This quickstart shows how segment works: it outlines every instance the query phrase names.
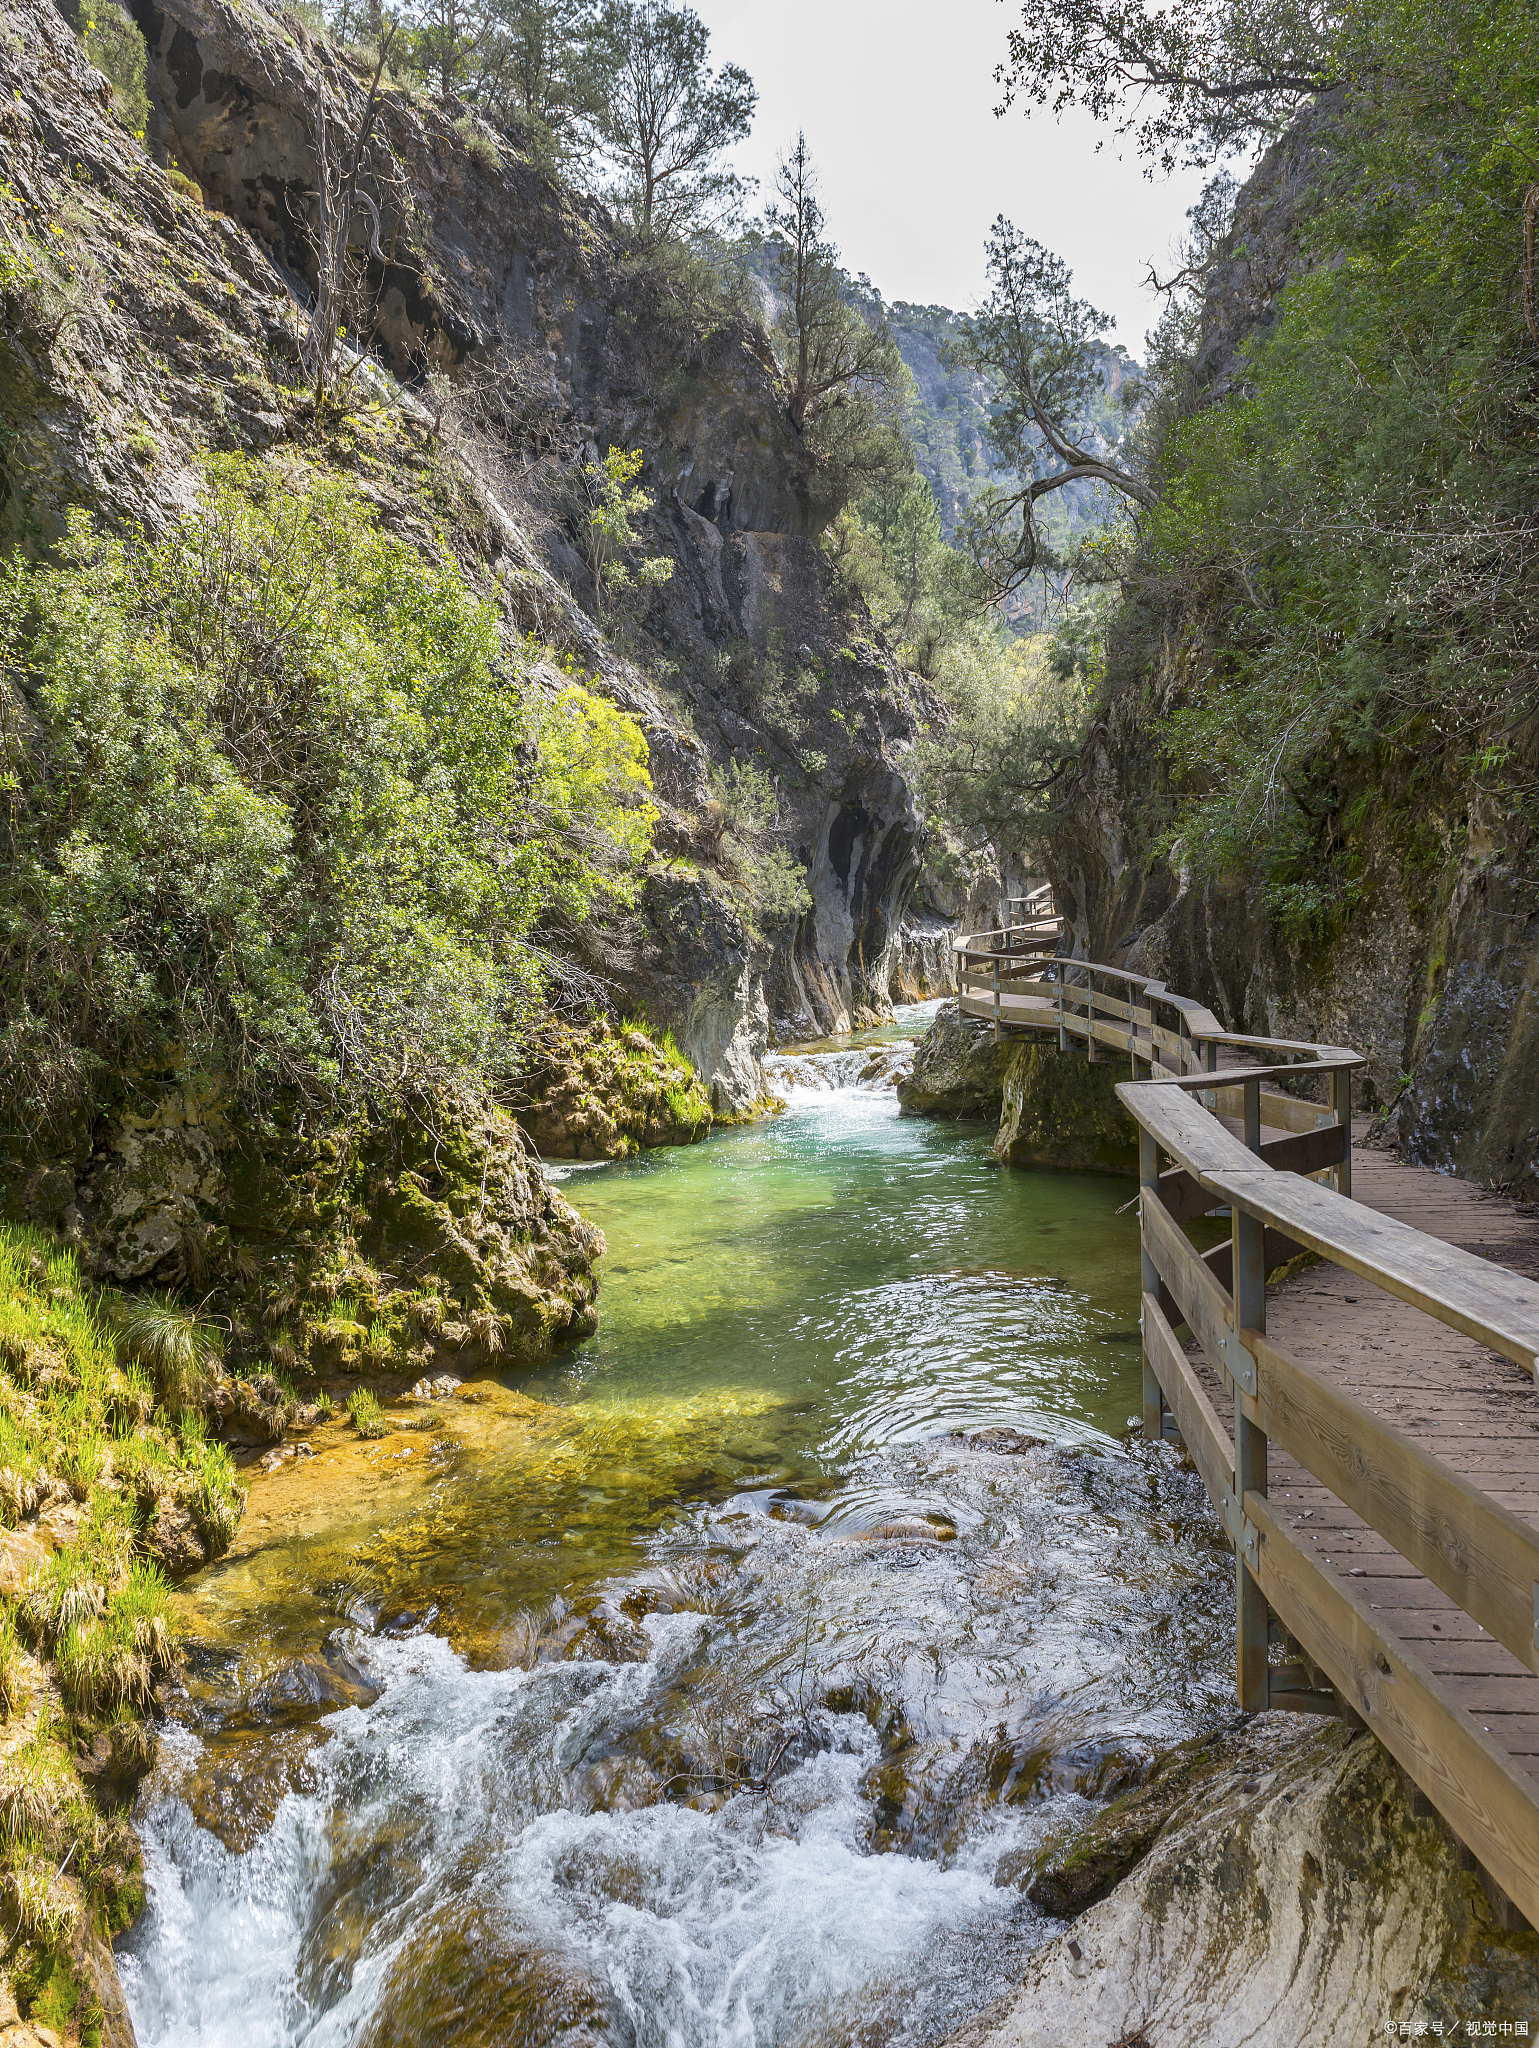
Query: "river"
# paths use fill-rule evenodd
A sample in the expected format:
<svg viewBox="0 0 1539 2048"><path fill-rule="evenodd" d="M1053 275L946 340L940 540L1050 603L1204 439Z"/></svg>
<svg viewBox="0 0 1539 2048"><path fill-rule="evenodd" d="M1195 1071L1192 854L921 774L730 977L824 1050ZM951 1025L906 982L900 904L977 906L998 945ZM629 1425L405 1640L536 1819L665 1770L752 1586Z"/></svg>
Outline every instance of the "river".
<svg viewBox="0 0 1539 2048"><path fill-rule="evenodd" d="M138 1810L151 1903L120 1957L141 2048L394 2048L394 2044L612 2043L644 2048L840 2048L933 2041L1009 1985L1023 1955L1053 1931L1018 1888L1039 1844L1135 1774L1154 1749L1212 1723L1228 1706L1233 1570L1194 1473L1126 1434L1139 1403L1137 1224L1123 1182L994 1168L983 1128L899 1119L888 1072L933 1005L886 1032L782 1066L787 1112L696 1146L556 1172L607 1237L600 1334L539 1373L508 1376L368 1447L337 1424L254 1500L237 1549L179 1595L189 1655Z"/></svg>

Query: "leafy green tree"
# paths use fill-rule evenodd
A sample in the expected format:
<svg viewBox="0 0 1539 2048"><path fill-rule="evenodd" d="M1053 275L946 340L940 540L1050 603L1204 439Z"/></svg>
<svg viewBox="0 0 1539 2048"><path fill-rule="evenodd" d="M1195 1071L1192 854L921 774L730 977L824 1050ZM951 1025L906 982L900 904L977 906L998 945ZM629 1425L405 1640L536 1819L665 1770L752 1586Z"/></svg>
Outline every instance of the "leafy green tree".
<svg viewBox="0 0 1539 2048"><path fill-rule="evenodd" d="M494 609L469 591L457 569L388 538L352 487L288 465L213 461L200 505L158 542L108 540L76 513L59 562L0 566L0 723L7 858L0 872L0 1112L9 1126L70 1115L138 1066L209 1072L255 1103L282 1088L370 1102L461 1076L478 1081L508 1062L543 982L536 925L630 895L652 831L644 739L632 720L575 684L549 700L508 660Z"/></svg>
<svg viewBox="0 0 1539 2048"><path fill-rule="evenodd" d="M1026 8L1009 38L1009 59L996 72L1007 106L1017 99L1060 113L1076 105L1135 139L1139 152L1168 172L1181 160L1207 164L1263 136L1275 136L1305 99L1327 88L1338 74L1334 46L1346 7L1330 0L1043 0Z"/></svg>
<svg viewBox="0 0 1539 2048"><path fill-rule="evenodd" d="M1318 936L1339 928L1368 869L1368 844L1393 844L1408 889L1427 890L1479 815L1481 832L1513 857L1539 833L1539 659L1535 659L1536 337L1525 316L1530 267L1524 228L1539 158L1539 22L1519 0L1364 0L1336 23L1326 68L1344 81L1338 110L1312 124L1315 200L1300 212L1295 266L1270 323L1251 337L1221 399L1190 391L1174 405L1159 457L1160 503L1144 517L1145 544L1133 566L1120 634L1136 659L1140 608L1183 620L1182 692L1161 723L1180 806L1168 839L1198 876L1259 872L1286 927ZM1180 351L1167 374L1179 386Z"/></svg>
<svg viewBox="0 0 1539 2048"><path fill-rule="evenodd" d="M749 134L758 91L744 69L730 62L713 71L708 63L709 32L694 10L657 0L606 0L598 32L606 73L606 88L592 128L599 147L613 169L616 200L643 245L722 225L737 214L747 188L743 180L721 162L726 151Z"/></svg>
<svg viewBox="0 0 1539 2048"><path fill-rule="evenodd" d="M913 464L902 416L911 381L885 321L868 319L855 303L851 281L839 266L837 249L827 237L816 168L801 132L778 166L775 200L766 211L766 225L773 237L773 280L779 304L776 333L787 383L787 410L791 423L819 459L821 486L836 508L862 487L879 479L908 476Z"/></svg>
<svg viewBox="0 0 1539 2048"><path fill-rule="evenodd" d="M586 495L585 523L588 557L594 580L596 614L602 622L607 600L611 605L622 593L655 590L672 578L673 561L665 556L639 557L633 567L627 557L636 557L643 539L635 523L654 508L653 494L637 482L644 464L644 451L610 448L600 462L586 462L582 472Z"/></svg>
<svg viewBox="0 0 1539 2048"><path fill-rule="evenodd" d="M601 109L604 81L598 41L599 11L595 0L488 0L486 30L470 95L494 117L519 128L541 151L560 161L581 148L584 125L596 118Z"/></svg>
<svg viewBox="0 0 1539 2048"><path fill-rule="evenodd" d="M1074 484L1106 485L1143 508L1155 502L1153 488L1084 432L1089 416L1105 395L1101 359L1110 318L1074 296L1071 273L1063 262L1000 215L987 243L991 293L979 312L965 323L962 342L950 353L990 379L997 394L986 431L999 466L1020 480L1010 486L990 486L975 497L962 527L966 545L999 597L1017 590L1040 565L1054 560L1037 511L1042 501Z"/></svg>

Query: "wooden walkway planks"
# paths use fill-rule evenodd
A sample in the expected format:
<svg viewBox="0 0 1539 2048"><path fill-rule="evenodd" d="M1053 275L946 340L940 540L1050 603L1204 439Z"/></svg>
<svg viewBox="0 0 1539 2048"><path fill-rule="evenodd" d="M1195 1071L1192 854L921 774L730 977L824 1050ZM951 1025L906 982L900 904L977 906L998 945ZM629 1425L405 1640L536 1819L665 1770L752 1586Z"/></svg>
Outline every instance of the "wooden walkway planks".
<svg viewBox="0 0 1539 2048"><path fill-rule="evenodd" d="M1539 1402L1532 1379L1523 1369L1339 1267L1314 1263L1267 1290L1267 1336L1539 1530ZM1269 1447L1268 1497L1300 1541L1366 1597L1372 1610L1442 1678L1449 1692L1539 1785L1539 1680L1276 1443ZM1408 1165L1362 1142L1368 1125L1359 1118L1353 1134L1353 1199L1440 1240L1530 1276L1539 1271L1539 1220L1467 1183ZM1187 1352L1220 1420L1227 1424L1233 1401L1194 1343Z"/></svg>
<svg viewBox="0 0 1539 2048"><path fill-rule="evenodd" d="M1128 1068L1117 1092L1140 1126L1144 1428L1178 1427L1236 1548L1236 1681L1243 1707L1343 1705L1363 1718L1477 1858L1505 1915L1514 1903L1539 1926L1539 1419L1530 1374L1539 1372L1539 1232L1512 1206L1347 1140L1353 1071L1364 1063L1351 1048L1240 1035L1154 977L1099 963L1045 958L1045 919L1031 926L974 935L957 943L959 1007L1005 1031L1044 1032ZM1199 1257L1181 1225L1210 1210L1230 1217L1229 1242ZM1305 1248L1320 1256L1271 1291L1264 1272ZM1295 1646L1278 1663L1279 1620Z"/></svg>

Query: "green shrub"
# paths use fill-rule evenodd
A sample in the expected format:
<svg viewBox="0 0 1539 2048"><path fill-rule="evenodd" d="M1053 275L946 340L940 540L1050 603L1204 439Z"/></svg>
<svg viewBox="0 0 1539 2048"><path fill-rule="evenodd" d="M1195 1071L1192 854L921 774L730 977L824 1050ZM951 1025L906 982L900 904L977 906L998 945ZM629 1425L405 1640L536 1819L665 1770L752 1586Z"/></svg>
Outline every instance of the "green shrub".
<svg viewBox="0 0 1539 2048"><path fill-rule="evenodd" d="M367 1438L382 1437L386 1432L387 1426L377 1398L367 1389L359 1388L353 1391L348 1400L348 1411L360 1436Z"/></svg>
<svg viewBox="0 0 1539 2048"><path fill-rule="evenodd" d="M142 140L149 120L149 100L146 86L147 48L143 34L115 0L85 0L91 10L82 30L82 44L91 63L106 77L112 89L114 115L132 133Z"/></svg>
<svg viewBox="0 0 1539 2048"><path fill-rule="evenodd" d="M80 1108L103 1078L149 1058L208 1073L251 1100L285 1087L377 1102L421 1086L481 1078L508 1055L543 981L532 929L548 912L581 918L600 897L632 897L653 824L644 739L635 721L575 683L550 698L510 669L494 606L475 597L452 561L426 558L386 535L352 486L297 467L224 456L210 461L201 504L161 539L110 540L76 512L57 559L0 563L0 747L6 773L8 848L0 879L0 1117L20 1127Z"/></svg>
<svg viewBox="0 0 1539 2048"><path fill-rule="evenodd" d="M780 799L771 778L761 769L733 760L724 772L712 771L713 790L724 822L723 846L727 864L744 887L756 917L775 924L802 915L812 904L804 867L787 848L772 838Z"/></svg>
<svg viewBox="0 0 1539 2048"><path fill-rule="evenodd" d="M472 160L488 169L495 169L501 164L501 152L494 138L473 114L465 113L454 122L455 132Z"/></svg>

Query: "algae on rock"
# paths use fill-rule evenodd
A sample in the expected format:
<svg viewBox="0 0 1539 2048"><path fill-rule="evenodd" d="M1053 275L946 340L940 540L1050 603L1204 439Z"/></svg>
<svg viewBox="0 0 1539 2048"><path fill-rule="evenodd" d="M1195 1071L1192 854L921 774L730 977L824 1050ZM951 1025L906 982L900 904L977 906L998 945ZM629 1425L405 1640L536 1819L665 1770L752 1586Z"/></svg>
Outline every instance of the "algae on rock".
<svg viewBox="0 0 1539 2048"><path fill-rule="evenodd" d="M591 1159L625 1157L644 1147L693 1143L710 1131L714 1112L690 1063L666 1040L661 1044L629 1021L614 1029L602 1016L584 1027L551 1021L540 1035L519 1078L519 1122L542 1157Z"/></svg>
<svg viewBox="0 0 1539 2048"><path fill-rule="evenodd" d="M1138 1172L1137 1127L1115 1094L1116 1082L1125 1077L1123 1067L1102 1062L1091 1064L1076 1046L1062 1053L1055 1045L1027 1044L1016 1049L1004 1081L1001 1125L993 1147L995 1160L1010 1166L1126 1174Z"/></svg>
<svg viewBox="0 0 1539 2048"><path fill-rule="evenodd" d="M1439 1821L1414 1815L1392 1760L1375 1741L1332 1722L1301 1727L1292 1716L1272 1713L1187 1749L1170 1766L1175 1796L1153 1844L1117 1886L1079 1914L1072 1928L1032 1955L1019 1987L949 2038L948 2048L1073 2048L1087 2042L1158 2041L1160 2048L1202 2048L1242 2039L1256 2048L1296 2048L1305 2041L1361 2048L1384 2038L1387 2024L1422 2034L1539 2015L1539 1935L1503 1933L1474 1872L1467 1869ZM1033 1879L1062 1910L1085 1902L1074 1873L1103 1865L1102 1876L1134 1845L1109 1813L1042 1863ZM1120 1809L1124 1818L1136 1812L1136 1795Z"/></svg>

